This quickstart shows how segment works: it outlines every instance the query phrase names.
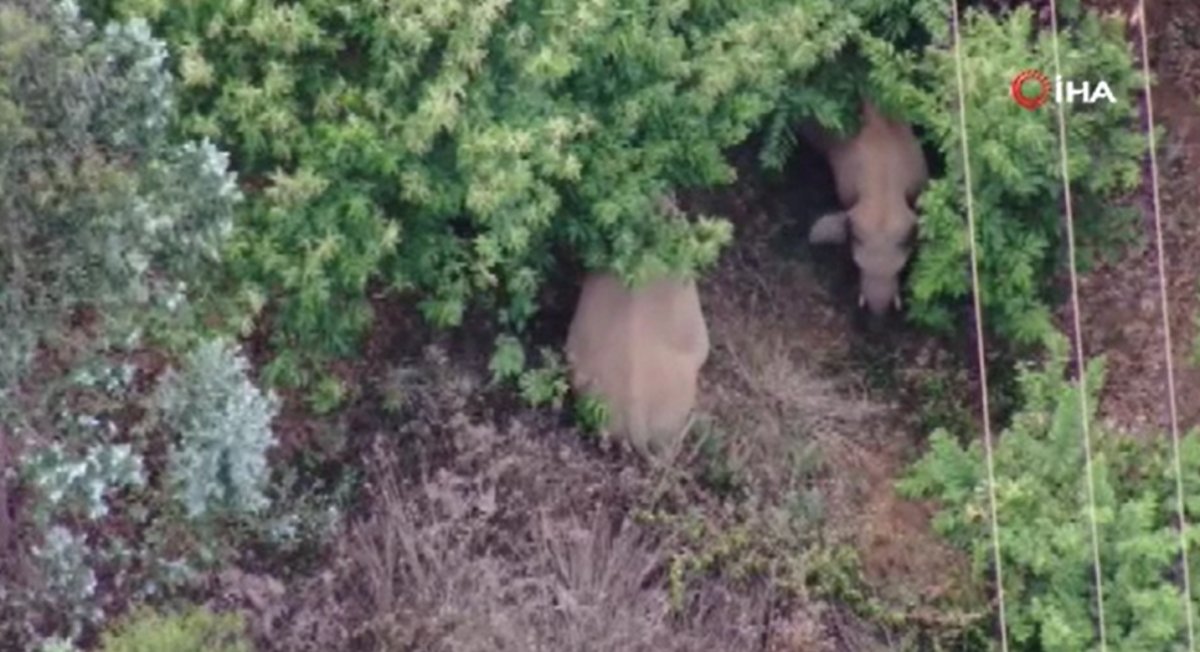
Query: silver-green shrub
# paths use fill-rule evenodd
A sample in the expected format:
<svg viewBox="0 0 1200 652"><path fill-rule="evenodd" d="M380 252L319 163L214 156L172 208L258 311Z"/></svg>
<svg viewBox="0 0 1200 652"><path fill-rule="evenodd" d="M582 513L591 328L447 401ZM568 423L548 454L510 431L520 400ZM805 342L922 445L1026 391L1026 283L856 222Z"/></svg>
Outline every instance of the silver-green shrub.
<svg viewBox="0 0 1200 652"><path fill-rule="evenodd" d="M81 455L72 454L60 444L55 443L32 454L27 462L35 485L39 489L48 512L75 505L79 506L89 519L99 519L110 512L106 496L111 489L142 486L145 481L142 459L129 444L93 444Z"/></svg>
<svg viewBox="0 0 1200 652"><path fill-rule="evenodd" d="M275 443L270 424L278 410L278 400L272 392L264 394L247 376L248 363L235 347L222 340L209 340L190 353L181 370L166 373L155 399L165 422L179 437L170 454L169 471L175 494L192 518L216 512L253 513L268 506L263 490L268 474L266 452Z"/></svg>
<svg viewBox="0 0 1200 652"><path fill-rule="evenodd" d="M181 311L190 290L211 277L212 265L232 228L234 207L240 196L225 155L207 142L177 143L170 138L174 79L166 67L167 49L140 20L99 28L82 18L74 1L4 0L0 4L0 450L17 458L0 456L0 498L9 503L0 513L0 648L33 649L50 635L73 639L105 614L107 597L95 592L96 578L133 593L157 581L147 569L168 535L154 531L160 488L146 486L154 475L144 470L159 433L141 422L147 367L138 362L151 337L185 332ZM114 521L138 528L131 537Z"/></svg>
<svg viewBox="0 0 1200 652"><path fill-rule="evenodd" d="M38 561L44 577L46 598L54 600L59 610L66 613L69 635L73 638L78 636L84 624L98 622L103 614L93 601L97 586L97 578L88 561L90 550L85 538L62 526L53 526L46 532L44 542L33 549L33 556Z"/></svg>

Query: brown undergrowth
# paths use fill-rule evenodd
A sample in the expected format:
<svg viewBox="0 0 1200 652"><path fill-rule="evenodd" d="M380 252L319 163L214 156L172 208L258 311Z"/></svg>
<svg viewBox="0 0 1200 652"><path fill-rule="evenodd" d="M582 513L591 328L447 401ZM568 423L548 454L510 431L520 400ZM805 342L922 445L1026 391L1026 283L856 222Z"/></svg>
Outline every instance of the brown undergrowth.
<svg viewBox="0 0 1200 652"><path fill-rule="evenodd" d="M948 599L961 606L977 602L975 589L968 585L965 560L929 532L927 506L898 498L892 484L917 447L922 423L912 408L911 386L922 376L944 367L947 354L935 342L900 328L877 342L855 329L848 314L816 279L822 268L773 254L769 249L783 223L763 213L743 229L746 234L704 286L714 350L704 381L703 405L731 436L728 454L764 495L777 495L786 485L788 451L799 447L816 461L809 482L822 503L824 543L850 546L860 558L867 590L893 623L951 628L956 617L969 622L973 616L945 614L923 621ZM863 364L891 365L886 356L900 356L907 371L884 370L894 384L883 387L874 386Z"/></svg>
<svg viewBox="0 0 1200 652"><path fill-rule="evenodd" d="M767 617L776 606L768 589L735 587L715 578L689 587L683 609L672 609L668 584L672 533L640 524L633 513L638 498L655 494L655 479L637 465L591 449L574 433L564 431L546 418L526 414L503 425L479 422L444 401L421 418L445 446L435 458L416 451L401 432L374 438L363 507L330 552L330 563L314 575L284 584L272 579L231 570L217 579L218 603L251 611L256 637L264 650L554 650L837 649L812 646L820 633L789 626L791 620Z"/></svg>

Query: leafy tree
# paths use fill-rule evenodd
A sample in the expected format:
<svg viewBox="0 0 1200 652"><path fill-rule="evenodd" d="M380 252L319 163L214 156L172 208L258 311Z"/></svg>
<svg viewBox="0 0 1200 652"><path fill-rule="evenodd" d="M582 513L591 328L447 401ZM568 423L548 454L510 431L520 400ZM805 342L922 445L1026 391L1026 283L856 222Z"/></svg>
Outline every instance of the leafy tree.
<svg viewBox="0 0 1200 652"><path fill-rule="evenodd" d="M436 325L457 326L472 304L491 305L506 330L519 331L535 312L539 289L563 252L590 267L611 267L632 281L663 269L693 270L713 260L731 232L725 222L704 217L680 221L660 212L658 199L673 187L713 185L733 180L722 149L742 141L799 77L816 69L843 46L858 20L832 0L756 0L740 3L666 3L631 0L600 5L572 0L384 2L213 0L95 2L99 11L148 16L170 40L184 88L180 106L186 133L212 138L229 148L254 191L231 249L231 277L273 301L275 379L306 381L302 352L349 353L370 317L368 289L374 283L418 291L424 315Z"/></svg>
<svg viewBox="0 0 1200 652"><path fill-rule="evenodd" d="M995 489L1009 638L1014 650L1094 650L1098 644L1090 519L1077 383L1065 380L1069 349L1065 338L1055 332L1050 342L1051 357L1043 368L1026 367L1021 373L1022 407L995 444ZM1160 437L1137 439L1115 436L1094 420L1094 406L1104 378L1102 358L1091 362L1087 373L1100 564L1104 586L1104 612L1108 645L1113 650L1165 650L1182 644L1185 625L1179 568L1180 554L1174 468L1169 438ZM979 440L964 448L947 431L937 431L931 439L931 448L899 485L909 496L935 499L940 505L932 525L940 534L972 555L975 573L984 581L994 579L986 470ZM1200 512L1200 433L1192 433L1182 441L1188 546L1193 578L1199 567L1200 530L1194 525ZM1196 613L1200 596L1192 595L1188 606Z"/></svg>
<svg viewBox="0 0 1200 652"><path fill-rule="evenodd" d="M962 39L966 93L967 134L971 155L974 205L980 251L981 297L990 327L1020 343L1037 344L1051 327L1047 302L1066 261L1063 194L1057 116L1052 102L1031 113L1020 107L1008 96L1008 85L1016 74L1031 67L1054 75L1049 32L1039 31L1030 9L1023 7L1000 17L973 10L966 13ZM1065 25L1060 40L1063 79L1109 83L1117 103L1066 104L1067 146L1073 208L1081 265L1087 266L1099 254L1134 238L1134 211L1116 203L1139 185L1146 140L1139 127L1135 92L1141 87L1140 74L1134 71L1122 24L1087 11ZM952 324L952 307L970 291L970 279L964 272L968 248L963 220L966 210L954 53L942 46L930 49L924 64L938 82L936 91L917 104L919 121L946 161L946 171L921 198L921 242L909 284L913 317L921 324L944 328Z"/></svg>
<svg viewBox="0 0 1200 652"><path fill-rule="evenodd" d="M254 190L231 251L230 282L270 305L276 354L271 378L305 383L310 353L349 354L371 316L367 295L372 284L417 292L424 313L435 325L457 326L473 303L494 307L505 330L519 331L537 311L538 290L564 254L592 267L612 267L632 281L663 269L694 270L713 260L731 232L719 218L675 219L658 210L656 199L673 187L715 185L733 180L721 151L766 125L765 164L778 167L790 152L797 120L814 118L841 131L854 128L856 100L863 94L918 125L947 165L922 201L922 237L909 286L911 314L920 324L946 329L969 289L954 67L944 2L886 0L761 0L736 4L668 5L631 0L599 8L572 0L552 2L334 2L94 0L93 9L104 15L146 15L168 36L184 86L181 108L186 133L215 139L231 150ZM1048 38L1025 8L995 16L968 9L964 29L969 125L976 185L984 303L995 329L1021 342L1036 342L1048 324L1047 295L1062 258L1056 124L1052 110L1027 114L1006 96L1010 77L1028 67L1050 70ZM1064 2L1064 74L1071 79L1106 80L1120 99L1119 105L1068 108L1075 204L1084 256L1131 232L1108 204L1136 184L1141 143L1135 132L1132 93L1136 80L1120 30Z"/></svg>

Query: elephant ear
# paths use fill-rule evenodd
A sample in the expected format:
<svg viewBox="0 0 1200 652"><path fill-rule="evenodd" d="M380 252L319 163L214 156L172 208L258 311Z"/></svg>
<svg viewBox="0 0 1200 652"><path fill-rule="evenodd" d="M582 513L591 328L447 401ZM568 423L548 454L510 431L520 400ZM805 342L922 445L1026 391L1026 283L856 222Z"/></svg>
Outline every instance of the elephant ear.
<svg viewBox="0 0 1200 652"><path fill-rule="evenodd" d="M845 210L824 215L815 222L810 229L809 240L811 244L840 244L846 242L848 226L848 214Z"/></svg>

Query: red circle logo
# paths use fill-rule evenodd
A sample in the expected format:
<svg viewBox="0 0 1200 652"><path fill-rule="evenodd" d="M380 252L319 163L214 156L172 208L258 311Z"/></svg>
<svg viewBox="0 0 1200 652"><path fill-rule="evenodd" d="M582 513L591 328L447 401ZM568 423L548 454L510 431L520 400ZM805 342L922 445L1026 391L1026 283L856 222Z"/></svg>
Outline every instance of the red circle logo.
<svg viewBox="0 0 1200 652"><path fill-rule="evenodd" d="M1032 111L1044 104L1048 97L1051 89L1051 85L1047 77L1039 71L1034 69L1029 69L1021 72L1013 79L1010 87L1012 97L1019 105L1028 110ZM1040 87L1038 93L1032 97L1025 94L1024 85L1031 81L1037 82Z"/></svg>

